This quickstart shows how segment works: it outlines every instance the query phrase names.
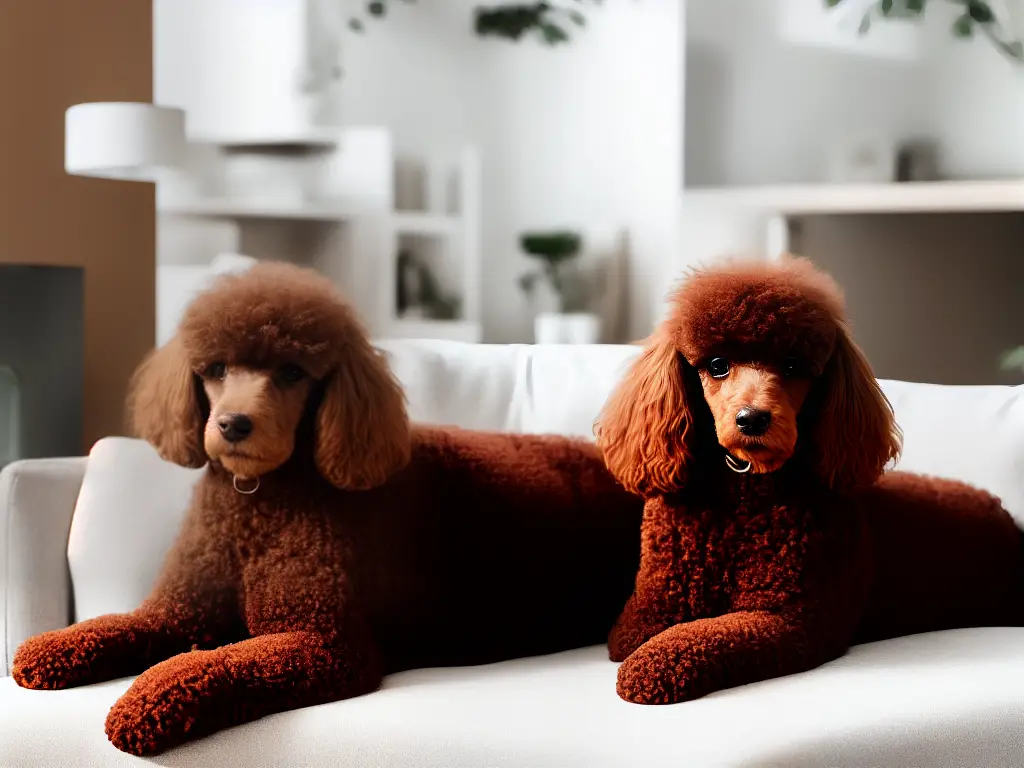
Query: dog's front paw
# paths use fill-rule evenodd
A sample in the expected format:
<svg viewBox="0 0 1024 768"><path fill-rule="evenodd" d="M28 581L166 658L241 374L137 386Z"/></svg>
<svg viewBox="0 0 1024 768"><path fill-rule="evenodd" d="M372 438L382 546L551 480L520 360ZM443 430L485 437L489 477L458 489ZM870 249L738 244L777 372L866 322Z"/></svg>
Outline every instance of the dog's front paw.
<svg viewBox="0 0 1024 768"><path fill-rule="evenodd" d="M12 676L19 686L30 689L61 689L89 683L90 649L81 643L75 632L66 629L49 632L29 638L16 651L12 666Z"/></svg>
<svg viewBox="0 0 1024 768"><path fill-rule="evenodd" d="M216 665L216 651L197 651L178 655L145 671L113 706L106 719L106 733L112 744L120 750L135 755L157 754L213 729L212 697L224 672Z"/></svg>
<svg viewBox="0 0 1024 768"><path fill-rule="evenodd" d="M667 654L664 649L651 647L644 645L631 654L618 668L616 691L621 698L632 703L645 704L671 704L692 699L696 696L689 669L671 654Z"/></svg>

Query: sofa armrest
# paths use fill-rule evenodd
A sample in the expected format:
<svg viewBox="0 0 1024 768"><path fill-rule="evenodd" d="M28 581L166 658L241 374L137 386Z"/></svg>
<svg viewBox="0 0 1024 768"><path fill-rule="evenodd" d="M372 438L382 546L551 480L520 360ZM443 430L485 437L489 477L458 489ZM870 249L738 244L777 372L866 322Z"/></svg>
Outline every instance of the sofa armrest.
<svg viewBox="0 0 1024 768"><path fill-rule="evenodd" d="M71 616L71 588L67 557L68 536L77 499L88 459L81 457L17 461L7 466L0 473L0 676L9 675L15 649L27 638L37 633L67 626Z"/></svg>

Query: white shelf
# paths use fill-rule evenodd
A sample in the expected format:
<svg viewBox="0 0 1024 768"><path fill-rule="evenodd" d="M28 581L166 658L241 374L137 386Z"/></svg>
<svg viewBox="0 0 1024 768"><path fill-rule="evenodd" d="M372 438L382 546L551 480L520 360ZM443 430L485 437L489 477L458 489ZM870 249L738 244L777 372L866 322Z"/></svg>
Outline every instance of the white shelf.
<svg viewBox="0 0 1024 768"><path fill-rule="evenodd" d="M339 221L350 217L349 213L337 204L324 202L269 202L211 198L159 203L157 210L159 214L177 216L233 218L256 218L282 220Z"/></svg>
<svg viewBox="0 0 1024 768"><path fill-rule="evenodd" d="M460 219L455 216L417 212L399 211L392 214L392 223L397 234L443 237L453 235L458 231L460 224Z"/></svg>
<svg viewBox="0 0 1024 768"><path fill-rule="evenodd" d="M158 203L158 213L165 215L204 217L284 219L332 221L349 218L352 214L336 204L327 202L275 202L251 201L223 198L208 198ZM395 212L390 218L396 234L442 237L450 236L458 232L461 220L455 216L410 212Z"/></svg>
<svg viewBox="0 0 1024 768"><path fill-rule="evenodd" d="M721 207L756 209L782 214L877 213L1013 211L1024 211L1024 180L954 181L848 185L844 184L790 185L746 187L694 188L684 190L683 203Z"/></svg>
<svg viewBox="0 0 1024 768"><path fill-rule="evenodd" d="M392 338L419 339L433 339L479 343L482 338L482 330L480 324L475 322L459 320L399 319L391 322L386 336Z"/></svg>
<svg viewBox="0 0 1024 768"><path fill-rule="evenodd" d="M251 134L237 133L219 135L211 134L189 135L188 142L195 144L214 145L229 149L233 148L268 147L302 147L328 149L337 147L341 141L342 129L309 129L304 131L287 132L255 133Z"/></svg>

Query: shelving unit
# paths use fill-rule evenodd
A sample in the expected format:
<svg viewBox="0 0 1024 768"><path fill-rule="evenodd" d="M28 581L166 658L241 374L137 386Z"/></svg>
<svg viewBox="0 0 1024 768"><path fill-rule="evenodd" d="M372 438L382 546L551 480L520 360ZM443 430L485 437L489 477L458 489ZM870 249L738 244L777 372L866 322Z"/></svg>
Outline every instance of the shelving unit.
<svg viewBox="0 0 1024 768"><path fill-rule="evenodd" d="M331 278L349 298L375 338L442 338L475 342L481 340L479 263L480 165L477 150L468 147L449 163L429 162L427 174L444 173L444 178L427 178L429 188L451 190L451 202L434 200L434 210L395 210L395 165L389 133L382 128L318 130L299 133L192 137L185 170L168 177L158 188L159 239L166 244L168 266L195 265L197 270L224 248L262 258L281 259L309 265ZM440 253L452 283L445 288L458 299L459 319L447 320L400 317L397 310L398 251L429 242L431 252ZM248 161L247 173L227 184L236 157ZM278 177L283 188L293 187L290 194L281 194L274 184ZM256 189L245 188L244 180L255 177ZM214 243L209 253L199 253L204 242Z"/></svg>
<svg viewBox="0 0 1024 768"><path fill-rule="evenodd" d="M678 271L729 254L759 254L772 258L790 250L792 227L801 216L820 215L1003 212L1024 211L1024 180L969 181L965 180L876 184L824 184L699 188L685 189L681 197L682 243Z"/></svg>

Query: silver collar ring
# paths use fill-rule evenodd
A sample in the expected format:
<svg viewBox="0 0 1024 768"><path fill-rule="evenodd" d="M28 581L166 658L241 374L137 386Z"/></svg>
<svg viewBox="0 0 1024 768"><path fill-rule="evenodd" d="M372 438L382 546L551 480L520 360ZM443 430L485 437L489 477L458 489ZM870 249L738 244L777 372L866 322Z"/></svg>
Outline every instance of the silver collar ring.
<svg viewBox="0 0 1024 768"><path fill-rule="evenodd" d="M730 454L725 454L725 464L734 472L742 474L750 471L752 464L748 461L742 461L735 458Z"/></svg>
<svg viewBox="0 0 1024 768"><path fill-rule="evenodd" d="M238 493L246 495L252 495L260 488L260 481L258 477L253 479L256 484L250 489L245 489L239 486L239 479L237 476L233 476L233 487Z"/></svg>

